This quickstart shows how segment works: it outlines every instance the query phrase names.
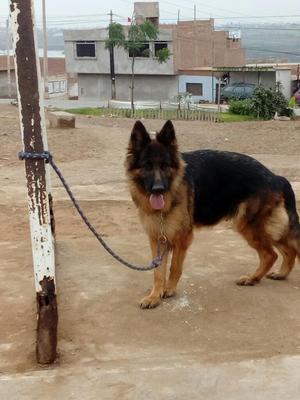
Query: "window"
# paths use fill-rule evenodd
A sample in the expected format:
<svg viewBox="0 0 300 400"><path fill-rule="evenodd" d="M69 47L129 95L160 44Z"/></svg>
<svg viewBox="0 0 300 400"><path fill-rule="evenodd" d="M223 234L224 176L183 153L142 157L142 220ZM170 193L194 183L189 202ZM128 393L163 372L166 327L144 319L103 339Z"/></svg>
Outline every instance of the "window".
<svg viewBox="0 0 300 400"><path fill-rule="evenodd" d="M203 84L201 83L186 83L186 91L194 96L203 96Z"/></svg>
<svg viewBox="0 0 300 400"><path fill-rule="evenodd" d="M133 57L133 54L136 57L149 57L150 55L149 43L144 43L139 49L135 49L133 52L133 49L129 49L129 57Z"/></svg>
<svg viewBox="0 0 300 400"><path fill-rule="evenodd" d="M79 57L84 57L95 58L96 56L96 50L95 41L79 41L77 42L76 43L76 56Z"/></svg>
<svg viewBox="0 0 300 400"><path fill-rule="evenodd" d="M48 92L49 94L53 93L54 89L53 88L53 84L54 83L50 82L48 84Z"/></svg>
<svg viewBox="0 0 300 400"><path fill-rule="evenodd" d="M55 93L59 93L60 91L60 83L58 81L54 81L56 82L53 82L54 91Z"/></svg>
<svg viewBox="0 0 300 400"><path fill-rule="evenodd" d="M167 42L158 42L154 44L154 50L156 58L157 56L157 52L160 50L169 48L168 47L168 46Z"/></svg>
<svg viewBox="0 0 300 400"><path fill-rule="evenodd" d="M67 81L60 81L60 92L66 92L66 86L67 88L66 82Z"/></svg>

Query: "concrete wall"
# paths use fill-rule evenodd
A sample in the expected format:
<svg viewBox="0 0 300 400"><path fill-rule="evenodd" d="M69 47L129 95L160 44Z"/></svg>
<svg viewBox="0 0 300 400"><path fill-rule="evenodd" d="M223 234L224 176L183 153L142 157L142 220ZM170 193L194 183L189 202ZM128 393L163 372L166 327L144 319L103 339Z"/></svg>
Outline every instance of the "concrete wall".
<svg viewBox="0 0 300 400"><path fill-rule="evenodd" d="M275 88L276 86L276 72L274 71L257 71L259 72L253 71L246 71L244 72L230 72L230 83L250 83L258 85L260 82L264 87L269 88Z"/></svg>
<svg viewBox="0 0 300 400"><path fill-rule="evenodd" d="M194 96L192 97L194 101L195 102L199 102L201 100L205 100L210 102L214 102L216 93L215 94L216 89L216 85L218 81L215 77L207 76L198 76L184 75L180 75L179 78L179 92L186 92L186 83L202 83L203 87L203 96Z"/></svg>
<svg viewBox="0 0 300 400"><path fill-rule="evenodd" d="M0 98L7 98L8 96L8 86L7 75L7 71L0 71ZM12 98L16 98L17 94L16 83L14 70L11 70L11 96Z"/></svg>
<svg viewBox="0 0 300 400"><path fill-rule="evenodd" d="M173 32L174 49L175 57L175 67L177 70L198 67L207 67L212 66L217 67L244 66L246 61L245 51L242 47L242 41L234 42L230 39L227 31L214 31L214 22L212 19L203 21L188 21L180 22L176 25L172 26Z"/></svg>
<svg viewBox="0 0 300 400"><path fill-rule="evenodd" d="M109 52L105 48L105 40L107 33L107 29L91 29L87 30L70 30L64 31L65 50L66 62L66 69L68 73L77 73L106 74L110 73L110 67ZM154 56L154 44L150 42L151 57L135 58L135 73L143 75L175 75L174 68L173 54L166 63L160 64ZM131 64L132 58L121 48L115 48L115 74L131 74ZM90 58L76 57L76 41L85 41L83 40L96 41L96 58ZM171 53L173 53L172 34L171 30L165 30L161 29L158 40L168 42L168 46Z"/></svg>
<svg viewBox="0 0 300 400"><path fill-rule="evenodd" d="M139 75L135 77L135 100L167 100L178 94L178 76L143 76ZM78 74L78 93L80 98L96 98L102 100L106 100L110 98L111 94L111 83L109 75L97 74ZM130 100L130 91L131 75L118 75L116 78L116 87L117 99L120 100L126 101Z"/></svg>
<svg viewBox="0 0 300 400"><path fill-rule="evenodd" d="M260 84L265 87L275 89L279 81L280 83L280 89L286 98L289 99L291 95L291 70L276 70L272 71L260 71L254 72L250 71L240 72L230 72L230 83L241 83L239 82L248 83L252 83L257 85Z"/></svg>
<svg viewBox="0 0 300 400"><path fill-rule="evenodd" d="M277 70L276 73L276 82L280 82L280 89L284 95L289 100L292 94L292 79L291 70Z"/></svg>

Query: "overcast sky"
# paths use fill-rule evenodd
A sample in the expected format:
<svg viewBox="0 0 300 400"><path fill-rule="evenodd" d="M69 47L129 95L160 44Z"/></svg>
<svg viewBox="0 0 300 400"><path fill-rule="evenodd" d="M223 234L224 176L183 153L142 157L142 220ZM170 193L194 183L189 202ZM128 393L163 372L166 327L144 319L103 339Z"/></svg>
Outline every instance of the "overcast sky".
<svg viewBox="0 0 300 400"><path fill-rule="evenodd" d="M197 18L207 18L211 17L218 18L216 22L234 22L238 21L237 17L242 17L240 21L248 22L267 21L272 22L276 21L283 22L295 21L300 23L300 0L226 0L228 1L220 0L199 1L187 0L162 0L160 3L160 17L163 22L171 22L176 21L178 9L180 9L180 18L185 19L193 18L193 12L194 4L196 4ZM58 26L67 28L72 25L74 21L82 27L86 25L87 27L91 24L107 25L108 19L107 13L112 9L117 16L114 18L120 22L125 22L127 17L131 16L133 8L133 1L127 0L112 0L108 1L98 0L46 0L48 26L58 24ZM3 27L8 14L8 0L0 0L0 23ZM42 0L34 0L37 22L40 23L41 19L41 8ZM294 18L288 17L284 18L244 19L244 17L261 16L288 16L293 14ZM229 19L222 19L226 17L232 17Z"/></svg>

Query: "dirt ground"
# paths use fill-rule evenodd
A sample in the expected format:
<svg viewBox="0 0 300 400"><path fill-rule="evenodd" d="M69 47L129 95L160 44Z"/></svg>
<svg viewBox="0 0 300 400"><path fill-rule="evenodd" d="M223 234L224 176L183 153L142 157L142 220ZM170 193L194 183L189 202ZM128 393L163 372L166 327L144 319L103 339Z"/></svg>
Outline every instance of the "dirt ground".
<svg viewBox="0 0 300 400"><path fill-rule="evenodd" d="M99 245L80 220L57 179L52 175L57 235L57 282L59 313L58 362L53 366L45 369L35 364L35 298L23 164L15 157L21 147L17 107L0 105L0 283L1 302L0 325L0 397L7 400L14 399L62 398L67 399L180 399L187 395L192 399L267 399L267 395L252 397L256 387L247 381L254 362L258 372L269 359L274 367L265 378L268 382L262 391L274 388L274 395L285 389L278 382L276 372L300 394L300 387L291 378L288 361L284 361L287 373L282 375L275 360L289 360L300 355L300 270L298 264L286 282L264 280L256 287L239 287L234 284L236 278L256 268L256 255L228 225L222 224L212 229L197 232L185 264L185 268L176 297L163 301L161 306L153 310L140 310L139 301L151 287L152 273L133 272L115 262ZM119 254L134 263L147 264L150 259L149 247L127 189L123 165L128 138L133 124L132 120L76 116L76 129L64 130L48 129L49 148L84 209L95 225ZM174 121L181 150L209 148L237 151L253 155L277 173L284 175L290 180L300 201L300 122L250 122L222 124ZM223 397L222 383L227 388L241 381L240 396ZM159 129L163 121L145 120L145 126L152 131ZM83 376L87 378L86 397L78 388ZM201 371L200 381L192 381ZM237 372L223 372L235 367ZM245 371L245 376L239 376L237 371ZM70 383L71 376L76 377L76 382ZM174 367L179 375L171 375ZM154 391L159 386L160 396ZM300 398L289 396L284 399Z"/></svg>

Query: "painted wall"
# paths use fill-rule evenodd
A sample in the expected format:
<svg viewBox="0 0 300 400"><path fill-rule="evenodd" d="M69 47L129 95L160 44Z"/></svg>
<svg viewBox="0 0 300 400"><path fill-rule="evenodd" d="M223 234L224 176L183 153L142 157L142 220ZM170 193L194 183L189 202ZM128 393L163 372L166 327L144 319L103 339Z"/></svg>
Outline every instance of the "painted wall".
<svg viewBox="0 0 300 400"><path fill-rule="evenodd" d="M290 99L292 92L292 79L291 70L277 70L276 73L276 81L279 82L280 82L280 89L284 95L287 99Z"/></svg>
<svg viewBox="0 0 300 400"><path fill-rule="evenodd" d="M110 68L109 51L105 49L105 40L107 33L106 29L91 29L87 30L68 30L64 32L65 51L66 63L66 71L69 73L110 74ZM166 63L160 64L153 55L149 57L135 58L135 73L143 75L175 75L174 69L173 54ZM115 48L114 54L115 62L115 74L127 74L131 73L131 62L132 60L122 48ZM76 57L76 41L83 41L85 40L96 41L96 57L92 58ZM158 40L168 42L168 47L171 53L173 53L172 32L168 30L161 29ZM154 50L152 42L149 49Z"/></svg>
<svg viewBox="0 0 300 400"><path fill-rule="evenodd" d="M247 71L243 72L233 71L235 72L230 72L230 83L249 83L258 85L260 81L263 86L267 88L275 88L276 86L276 72L274 71Z"/></svg>
<svg viewBox="0 0 300 400"><path fill-rule="evenodd" d="M230 72L230 83L241 83L239 82L248 83L252 83L258 85L260 81L262 85L267 88L271 88L276 89L276 83L280 82L281 84L280 89L287 99L289 99L291 95L291 70L275 70L273 71L269 71L253 72L249 71L241 72Z"/></svg>
<svg viewBox="0 0 300 400"><path fill-rule="evenodd" d="M0 71L0 98L7 98L8 96L8 89L7 72L5 71ZM11 94L12 98L16 98L17 94L16 85L15 74L13 69L11 72Z"/></svg>
<svg viewBox="0 0 300 400"><path fill-rule="evenodd" d="M203 95L201 96L192 96L193 100L197 103L201 100L205 100L210 102L214 102L216 93L215 94L216 89L216 85L218 81L215 77L207 76L198 76L184 75L180 75L179 78L179 92L186 92L186 84L189 83L202 83L203 87Z"/></svg>
<svg viewBox="0 0 300 400"><path fill-rule="evenodd" d="M135 77L135 100L167 100L178 94L178 76L155 76L139 75ZM79 98L96 98L102 100L108 100L111 96L111 83L109 75L99 74L78 74L78 92ZM130 91L131 75L118 75L116 78L116 87L117 99L120 100L126 101L130 100Z"/></svg>

